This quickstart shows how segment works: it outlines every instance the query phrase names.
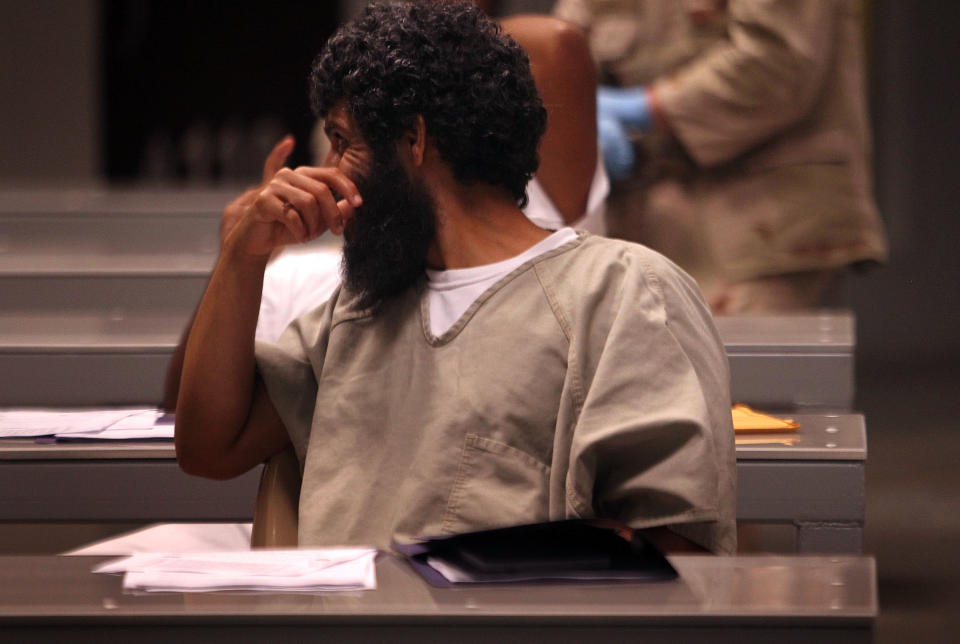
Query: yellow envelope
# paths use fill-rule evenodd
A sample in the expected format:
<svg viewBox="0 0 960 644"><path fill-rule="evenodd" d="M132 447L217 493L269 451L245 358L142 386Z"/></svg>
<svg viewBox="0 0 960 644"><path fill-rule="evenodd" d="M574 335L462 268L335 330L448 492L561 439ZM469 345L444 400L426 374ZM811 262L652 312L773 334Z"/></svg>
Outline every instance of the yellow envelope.
<svg viewBox="0 0 960 644"><path fill-rule="evenodd" d="M734 443L738 446L763 445L767 446L771 445L792 446L797 444L802 440L798 437L772 437L768 436L750 437L746 437L742 435L737 435Z"/></svg>
<svg viewBox="0 0 960 644"><path fill-rule="evenodd" d="M790 432L799 429L799 424L790 419L779 418L758 412L743 404L735 404L732 409L733 425L736 433L775 432Z"/></svg>

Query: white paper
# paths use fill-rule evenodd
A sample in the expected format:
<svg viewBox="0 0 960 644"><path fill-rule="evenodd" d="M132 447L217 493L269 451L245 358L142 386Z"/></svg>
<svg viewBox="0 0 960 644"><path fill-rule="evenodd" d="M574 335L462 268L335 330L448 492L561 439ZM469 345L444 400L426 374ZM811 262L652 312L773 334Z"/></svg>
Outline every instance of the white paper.
<svg viewBox="0 0 960 644"><path fill-rule="evenodd" d="M475 581L475 576L454 565L439 559L432 557L427 557L427 564L432 568L438 572L448 581L455 583L471 582Z"/></svg>
<svg viewBox="0 0 960 644"><path fill-rule="evenodd" d="M122 556L143 552L205 552L250 551L252 524L248 523L170 523L156 524L114 537L97 541L63 553L65 555L79 555Z"/></svg>
<svg viewBox="0 0 960 644"><path fill-rule="evenodd" d="M353 548L256 550L241 552L173 553L142 553L105 563L94 568L95 573L125 573L123 586L125 590L140 591L203 592L223 590L242 590L298 592L365 590L376 588L375 562L376 549L367 547Z"/></svg>
<svg viewBox="0 0 960 644"><path fill-rule="evenodd" d="M99 431L62 433L55 434L55 438L75 440L85 439L96 440L123 440L146 439L174 439L174 424L158 424L144 429L122 429L110 428Z"/></svg>
<svg viewBox="0 0 960 644"><path fill-rule="evenodd" d="M97 433L110 429L116 429L122 431L134 431L153 430L161 413L155 408L132 408L115 409L86 409L80 410L46 409L12 409L0 410L0 437L24 437Z"/></svg>

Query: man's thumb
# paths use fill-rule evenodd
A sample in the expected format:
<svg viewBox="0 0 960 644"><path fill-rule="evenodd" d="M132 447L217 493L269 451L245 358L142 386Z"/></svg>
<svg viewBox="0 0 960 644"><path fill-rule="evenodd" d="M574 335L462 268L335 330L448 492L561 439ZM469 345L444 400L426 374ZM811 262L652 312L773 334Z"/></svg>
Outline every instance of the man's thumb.
<svg viewBox="0 0 960 644"><path fill-rule="evenodd" d="M263 182L266 183L284 166L295 146L295 138L291 135L287 135L276 144L267 157L263 169Z"/></svg>

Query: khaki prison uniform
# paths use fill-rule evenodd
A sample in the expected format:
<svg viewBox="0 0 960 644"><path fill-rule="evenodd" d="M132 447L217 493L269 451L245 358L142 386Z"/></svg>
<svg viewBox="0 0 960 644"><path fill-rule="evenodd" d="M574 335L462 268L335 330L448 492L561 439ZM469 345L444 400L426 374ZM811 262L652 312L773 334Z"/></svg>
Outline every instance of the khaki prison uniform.
<svg viewBox="0 0 960 644"><path fill-rule="evenodd" d="M493 285L440 338L431 335L426 291L422 283L389 302L376 318L353 309L348 292L339 289L326 304L294 321L275 345L257 342L257 361L271 397L289 433L303 469L299 530L300 545L370 544L386 548L392 539L573 517L613 516L638 527L668 525L715 552L734 552L735 467L726 356L707 309L693 281L662 256L639 245L580 233L578 239L529 261Z"/></svg>

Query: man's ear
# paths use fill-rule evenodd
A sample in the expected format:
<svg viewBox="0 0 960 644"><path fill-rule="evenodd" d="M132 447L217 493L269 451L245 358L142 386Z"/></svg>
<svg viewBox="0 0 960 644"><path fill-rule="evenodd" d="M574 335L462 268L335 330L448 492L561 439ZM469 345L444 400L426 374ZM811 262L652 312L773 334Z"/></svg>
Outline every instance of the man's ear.
<svg viewBox="0 0 960 644"><path fill-rule="evenodd" d="M427 135L425 121L422 115L417 115L412 127L403 134L399 142L400 149L399 152L402 158L407 158L413 167L419 167L423 165L426 157L427 141Z"/></svg>

